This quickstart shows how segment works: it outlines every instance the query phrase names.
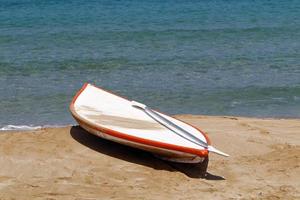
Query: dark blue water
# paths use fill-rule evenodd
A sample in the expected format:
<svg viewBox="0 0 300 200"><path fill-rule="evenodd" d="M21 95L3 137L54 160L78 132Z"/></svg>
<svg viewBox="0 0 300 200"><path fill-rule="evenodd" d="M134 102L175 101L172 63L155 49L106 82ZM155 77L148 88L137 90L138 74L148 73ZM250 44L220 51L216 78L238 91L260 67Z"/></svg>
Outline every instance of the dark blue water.
<svg viewBox="0 0 300 200"><path fill-rule="evenodd" d="M98 1L68 0L0 0L0 127L10 124L19 125L58 125L74 123L68 109L69 102L85 81L89 82L128 97L142 102L152 107L171 114L236 115L262 117L300 117L300 1L296 0L273 1L265 0L217 0L213 1L199 0L184 1L168 0L160 1L142 0Z"/></svg>

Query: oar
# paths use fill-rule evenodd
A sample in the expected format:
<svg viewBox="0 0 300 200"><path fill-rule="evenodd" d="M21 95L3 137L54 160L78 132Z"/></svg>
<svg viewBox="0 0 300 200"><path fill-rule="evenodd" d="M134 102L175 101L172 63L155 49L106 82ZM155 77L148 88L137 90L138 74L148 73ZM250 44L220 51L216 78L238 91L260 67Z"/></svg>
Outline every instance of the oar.
<svg viewBox="0 0 300 200"><path fill-rule="evenodd" d="M132 106L143 110L147 114L156 121L158 122L167 128L171 130L178 135L191 142L206 149L211 152L224 156L229 156L229 155L217 149L196 137L195 136L179 126L167 119L158 113L149 108L145 105L141 103L134 101L132 101Z"/></svg>

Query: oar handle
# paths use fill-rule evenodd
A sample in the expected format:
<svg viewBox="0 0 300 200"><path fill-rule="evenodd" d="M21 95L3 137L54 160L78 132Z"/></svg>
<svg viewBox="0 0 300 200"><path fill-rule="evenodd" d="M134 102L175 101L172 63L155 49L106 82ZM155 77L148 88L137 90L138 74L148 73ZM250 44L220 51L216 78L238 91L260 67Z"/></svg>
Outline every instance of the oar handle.
<svg viewBox="0 0 300 200"><path fill-rule="evenodd" d="M131 105L135 107L142 108L142 109L146 109L147 106L141 103L135 101L131 101Z"/></svg>

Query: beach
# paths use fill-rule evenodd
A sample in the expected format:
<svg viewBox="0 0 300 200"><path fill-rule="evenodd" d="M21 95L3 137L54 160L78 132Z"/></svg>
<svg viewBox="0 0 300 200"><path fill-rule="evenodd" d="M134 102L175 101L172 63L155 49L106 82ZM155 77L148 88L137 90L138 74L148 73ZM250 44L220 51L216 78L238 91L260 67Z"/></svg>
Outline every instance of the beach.
<svg viewBox="0 0 300 200"><path fill-rule="evenodd" d="M177 115L176 117L200 128L209 135L213 145L232 156L225 158L210 153L207 173L204 177L200 177L196 167L188 165L177 165L163 161L148 153L101 139L86 132L78 126L55 128L46 128L30 131L0 131L0 200L17 199L299 199L300 177L300 119L270 119L218 116L184 115Z"/></svg>

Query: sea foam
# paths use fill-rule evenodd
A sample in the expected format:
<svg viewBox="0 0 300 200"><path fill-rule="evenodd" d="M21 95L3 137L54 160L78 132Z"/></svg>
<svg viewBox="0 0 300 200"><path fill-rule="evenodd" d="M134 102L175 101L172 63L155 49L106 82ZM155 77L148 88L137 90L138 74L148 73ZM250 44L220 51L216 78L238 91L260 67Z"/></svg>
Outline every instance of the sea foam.
<svg viewBox="0 0 300 200"><path fill-rule="evenodd" d="M0 131L26 131L35 130L43 128L57 128L61 127L74 126L71 124L67 124L65 125L45 125L41 126L25 125L6 125L2 127L0 127Z"/></svg>
<svg viewBox="0 0 300 200"><path fill-rule="evenodd" d="M42 126L36 126L20 125L7 125L2 127L1 126L0 131L17 130L34 130L42 128Z"/></svg>

